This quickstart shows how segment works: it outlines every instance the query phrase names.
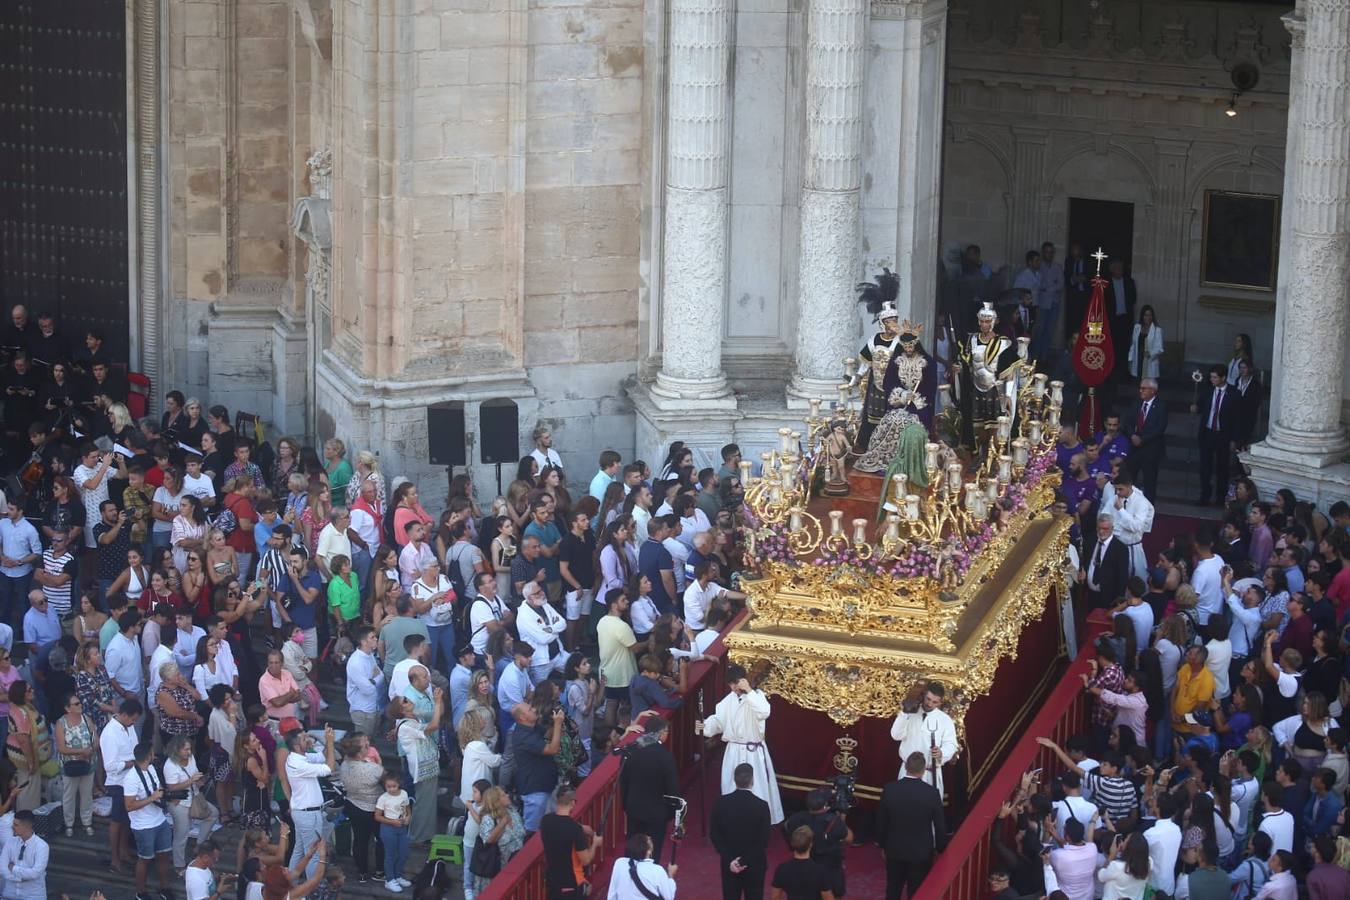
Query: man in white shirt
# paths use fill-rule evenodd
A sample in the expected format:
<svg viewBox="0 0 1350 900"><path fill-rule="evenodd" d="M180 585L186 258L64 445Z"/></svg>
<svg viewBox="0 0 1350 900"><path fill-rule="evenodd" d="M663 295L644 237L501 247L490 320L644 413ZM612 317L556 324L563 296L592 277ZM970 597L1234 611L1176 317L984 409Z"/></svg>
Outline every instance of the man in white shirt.
<svg viewBox="0 0 1350 900"><path fill-rule="evenodd" d="M664 868L652 859L652 840L648 835L638 832L628 838L625 848L626 856L616 859L610 877L607 900L649 900L654 897L664 900L674 900L676 893L675 877L678 868L673 862ZM641 882L642 888L637 887L637 882Z"/></svg>
<svg viewBox="0 0 1350 900"><path fill-rule="evenodd" d="M686 562L692 550L691 546L684 544L680 538L684 526L677 520L671 520L676 523L668 530L661 543L670 554L673 560L673 573L676 591L682 594L685 589L688 581L686 569Z"/></svg>
<svg viewBox="0 0 1350 900"><path fill-rule="evenodd" d="M1281 850L1292 852L1294 838L1295 822L1292 812L1282 808L1282 787L1274 782L1267 782L1262 786L1261 793L1264 812L1257 830L1267 834L1271 837L1273 851L1277 852Z"/></svg>
<svg viewBox="0 0 1350 900"><path fill-rule="evenodd" d="M1255 771L1259 768L1260 760L1255 751L1245 750L1237 754L1235 758L1236 771L1232 773L1231 790L1231 802L1238 808L1239 818L1236 829L1238 834L1247 835L1253 810L1260 796L1261 784L1255 779Z"/></svg>
<svg viewBox="0 0 1350 900"><path fill-rule="evenodd" d="M715 560L705 558L694 567L694 577L685 590L683 598L683 614L687 627L696 632L702 631L705 627L705 619L712 602L721 595L733 600L745 600L745 594L726 589L712 580Z"/></svg>
<svg viewBox="0 0 1350 900"><path fill-rule="evenodd" d="M427 668L428 658L432 646L423 634L414 633L406 636L403 643L406 656L393 667L389 679L387 690L388 699L402 696L410 682L410 671L416 667Z"/></svg>
<svg viewBox="0 0 1350 900"><path fill-rule="evenodd" d="M328 524L321 530L317 542L315 558L316 566L325 583L331 580L331 560L338 555L346 556L349 562L352 558L352 544L348 534L351 518L346 506L334 506L330 512Z"/></svg>
<svg viewBox="0 0 1350 900"><path fill-rule="evenodd" d="M1205 624L1211 616L1221 613L1224 604L1223 571L1226 562L1213 551L1214 536L1211 528L1205 524L1196 529L1194 537L1198 559L1190 582L1198 597L1196 612L1200 624Z"/></svg>
<svg viewBox="0 0 1350 900"><path fill-rule="evenodd" d="M673 505L673 510L680 518L681 528L677 536L677 540L684 544L688 553L693 551L695 537L711 531L711 524L706 515L697 505L697 499L694 493L690 492L678 495Z"/></svg>
<svg viewBox="0 0 1350 900"><path fill-rule="evenodd" d="M119 633L112 638L105 654L105 665L114 689L126 700L135 700L140 704L143 687L141 650L137 638L141 628L141 614L135 610L128 610L118 618Z"/></svg>
<svg viewBox="0 0 1350 900"><path fill-rule="evenodd" d="M567 651L562 647L561 636L566 630L566 621L549 603L542 587L536 582L525 583L523 590L525 602L518 611L517 625L521 639L535 648L530 667L530 675L533 684L538 685L554 670L561 671L567 659ZM556 645L556 653L551 649Z"/></svg>
<svg viewBox="0 0 1350 900"><path fill-rule="evenodd" d="M177 637L177 629L173 627L163 629L161 639L150 658L147 667L147 702L150 708L158 714L156 702L157 694L162 682L161 668L164 664L173 662L177 668L174 658L174 647ZM156 727L160 724L156 720Z"/></svg>
<svg viewBox="0 0 1350 900"><path fill-rule="evenodd" d="M348 509L349 521L348 537L351 543L353 569L357 574L361 588L362 597L367 595L373 560L372 554L382 542L378 523L367 507L376 500L376 482L367 481L362 483L361 491L363 498L369 495L369 499L364 502L360 499Z"/></svg>
<svg viewBox="0 0 1350 900"><path fill-rule="evenodd" d="M110 856L113 868L121 869L122 849L129 823L129 819L125 805L121 780L126 771L133 766L137 736L134 725L144 710L138 700L126 699L120 704L118 712L111 717L99 735L100 754L106 775L105 790L112 802L109 823Z"/></svg>
<svg viewBox="0 0 1350 900"><path fill-rule="evenodd" d="M542 424L538 424L533 431L532 437L534 444L534 448L529 454L536 462L540 471L549 465L562 469L562 461L557 451L552 448L553 436L550 429Z"/></svg>
<svg viewBox="0 0 1350 900"><path fill-rule="evenodd" d="M184 676L190 679L195 665L197 645L206 634L202 628L193 624L193 615L191 611L179 611L175 617L177 635L173 647L174 660L178 663L180 671Z"/></svg>
<svg viewBox="0 0 1350 900"><path fill-rule="evenodd" d="M3 900L48 900L46 877L49 858L49 847L45 840L35 834L35 817L31 811L25 810L14 813L13 834L0 852L0 880L4 885Z"/></svg>
<svg viewBox="0 0 1350 900"><path fill-rule="evenodd" d="M369 736L376 736L380 711L380 690L384 680L384 674L373 653L379 640L373 628L364 625L355 629L350 637L357 646L347 661L346 670L347 681L346 692L352 720L356 729Z"/></svg>
<svg viewBox="0 0 1350 900"><path fill-rule="evenodd" d="M1173 896L1176 890L1175 868L1182 837L1181 828L1171 819L1177 812L1175 800L1169 793L1161 793L1156 796L1154 812L1156 823L1143 833L1148 844L1151 867L1148 884L1157 892Z"/></svg>
<svg viewBox="0 0 1350 900"><path fill-rule="evenodd" d="M323 798L318 778L331 775L336 769L333 728L329 725L325 729L323 762L308 758L316 743L313 737L302 731L292 732L286 739L289 754L286 759L285 770L291 793L291 815L295 826L294 848L288 865L293 868L322 837L326 821L323 812ZM305 870L305 878L312 878L319 860L312 856Z"/></svg>
<svg viewBox="0 0 1350 900"><path fill-rule="evenodd" d="M136 849L137 859L135 874L137 897L146 896L149 864L154 860L161 891L169 891L171 884L170 856L172 851L173 823L161 804L164 798L163 780L153 764L151 743L147 742L136 747L133 765L124 772L121 780L125 804Z"/></svg>
<svg viewBox="0 0 1350 900"><path fill-rule="evenodd" d="M425 542L426 524L415 520L408 523L407 532L408 542L399 555L399 564L400 580L404 590L410 590L413 582L418 579L428 563L435 560L435 554Z"/></svg>
<svg viewBox="0 0 1350 900"><path fill-rule="evenodd" d="M184 871L186 900L218 900L235 876L228 872L218 883L213 868L219 861L220 851L219 847L213 840L205 839L198 842L196 850L197 855Z"/></svg>
<svg viewBox="0 0 1350 900"><path fill-rule="evenodd" d="M514 620L515 613L507 608L501 599L497 596L495 576L489 572L475 574L477 596L470 602L469 615L470 633L468 639L480 664L485 662L487 644L491 634Z"/></svg>
<svg viewBox="0 0 1350 900"><path fill-rule="evenodd" d="M202 458L194 453L187 453L185 461L185 473L183 477L183 493L196 496L208 510L214 507L216 500L216 495L213 483L210 477L201 472Z"/></svg>
<svg viewBox="0 0 1350 900"><path fill-rule="evenodd" d="M1225 567L1223 571L1223 584L1222 591L1227 598L1226 604L1232 615L1232 621L1229 632L1229 639L1234 660L1243 661L1252 656L1257 648L1261 622L1260 605L1264 597L1264 588L1251 584L1242 594L1240 600L1237 593L1229 586L1232 574L1230 569Z"/></svg>
<svg viewBox="0 0 1350 900"><path fill-rule="evenodd" d="M6 622L11 621L21 604L25 602L33 579L34 566L42 559L42 547L36 528L25 519L22 503L15 502L10 504L4 518L0 520L0 547L3 557L0 561L0 616Z"/></svg>
<svg viewBox="0 0 1350 900"><path fill-rule="evenodd" d="M1129 576L1144 578L1147 574L1147 564L1142 545L1143 538L1151 531L1154 517L1154 506L1141 491L1134 487L1131 477L1123 471L1113 479L1115 500L1104 497L1100 506L1100 514L1112 517L1114 536L1122 541L1130 552Z"/></svg>

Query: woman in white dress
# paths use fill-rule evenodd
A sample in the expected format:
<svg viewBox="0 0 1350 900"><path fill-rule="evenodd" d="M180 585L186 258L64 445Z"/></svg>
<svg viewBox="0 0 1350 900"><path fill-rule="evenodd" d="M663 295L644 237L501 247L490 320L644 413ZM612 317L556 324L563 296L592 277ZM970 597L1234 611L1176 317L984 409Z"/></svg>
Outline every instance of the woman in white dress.
<svg viewBox="0 0 1350 900"><path fill-rule="evenodd" d="M1150 305L1144 305L1140 311L1139 320L1133 327L1128 358L1129 370L1132 377L1139 378L1158 378L1160 368L1159 361L1163 351L1163 332L1156 322L1154 310ZM1141 360L1143 371L1141 375Z"/></svg>

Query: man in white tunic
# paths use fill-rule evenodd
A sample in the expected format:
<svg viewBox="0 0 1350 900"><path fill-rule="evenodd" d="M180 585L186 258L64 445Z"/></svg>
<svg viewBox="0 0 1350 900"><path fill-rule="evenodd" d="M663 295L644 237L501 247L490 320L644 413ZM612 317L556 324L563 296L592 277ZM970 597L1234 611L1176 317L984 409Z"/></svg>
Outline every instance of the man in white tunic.
<svg viewBox="0 0 1350 900"><path fill-rule="evenodd" d="M1100 513L1112 517L1113 535L1127 547L1130 557L1129 575L1146 579L1148 568L1142 544L1143 537L1151 531L1154 517L1154 506L1134 485L1129 475L1123 472L1112 481L1116 495L1114 503L1103 501Z"/></svg>
<svg viewBox="0 0 1350 900"><path fill-rule="evenodd" d="M891 738L900 742L899 753L902 763L900 777L904 777L903 762L911 753L920 753L930 762L923 779L934 786L945 801L942 767L955 759L960 750L953 719L941 709L946 690L940 682L933 681L917 685L904 702L892 725ZM922 690L921 700L917 695Z"/></svg>
<svg viewBox="0 0 1350 900"><path fill-rule="evenodd" d="M773 763L765 743L765 725L771 711L769 701L764 692L752 688L743 667L732 665L727 668L726 679L732 690L717 706L714 714L695 724L697 733L709 736L721 735L726 745L722 768L721 791L725 795L737 790L733 772L740 763L749 763L755 770L752 791L769 805L771 825L783 822L784 816Z"/></svg>

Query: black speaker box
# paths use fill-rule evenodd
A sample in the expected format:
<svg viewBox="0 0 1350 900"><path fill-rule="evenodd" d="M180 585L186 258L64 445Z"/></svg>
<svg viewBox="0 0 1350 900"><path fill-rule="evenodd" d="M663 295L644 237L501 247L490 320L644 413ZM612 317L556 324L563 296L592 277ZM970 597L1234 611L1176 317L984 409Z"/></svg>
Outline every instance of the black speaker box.
<svg viewBox="0 0 1350 900"><path fill-rule="evenodd" d="M518 410L516 404L508 399L494 399L482 403L479 410L481 439L480 443L481 463L486 464L514 464L520 459L520 444Z"/></svg>
<svg viewBox="0 0 1350 900"><path fill-rule="evenodd" d="M462 402L427 407L427 418L429 464L440 466L463 466L467 464L465 433L465 414Z"/></svg>

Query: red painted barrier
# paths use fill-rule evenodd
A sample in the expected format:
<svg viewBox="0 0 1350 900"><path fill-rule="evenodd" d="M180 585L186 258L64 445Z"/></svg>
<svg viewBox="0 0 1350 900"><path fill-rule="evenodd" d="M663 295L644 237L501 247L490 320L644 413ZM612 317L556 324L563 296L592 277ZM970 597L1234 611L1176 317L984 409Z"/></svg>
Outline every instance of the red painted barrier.
<svg viewBox="0 0 1350 900"><path fill-rule="evenodd" d="M988 896L986 878L991 866L991 836L1001 804L1018 788L1022 774L1030 769L1043 768L1042 783L1063 770L1062 762L1050 751L1036 743L1036 737L1047 736L1062 746L1068 738L1084 732L1087 728L1091 697L1084 693L1079 675L1089 671L1088 660L1092 658L1093 652L1090 642L1070 666L1012 749L1004 763L989 779L982 793L920 887L915 900L982 900Z"/></svg>
<svg viewBox="0 0 1350 900"><path fill-rule="evenodd" d="M677 763L682 785L688 785L699 773L699 740L694 734L693 722L698 717L697 696L702 689L706 711L710 712L724 694L725 645L720 637L706 652L713 660L694 663L690 673L685 703L677 710L662 710L661 714L671 721L669 745ZM618 792L619 757L611 754L578 786L573 818L598 832L605 809L613 797L612 809L605 824L602 844L593 861L593 871L604 871L605 862L620 855L625 841L626 825ZM482 900L541 900L546 896L544 854L540 838L535 834L478 896ZM685 827L692 827L697 820L697 802L691 804ZM727 633L739 625L743 612L723 633ZM706 777L720 779L720 773L709 770ZM625 744L637 738L631 735Z"/></svg>

